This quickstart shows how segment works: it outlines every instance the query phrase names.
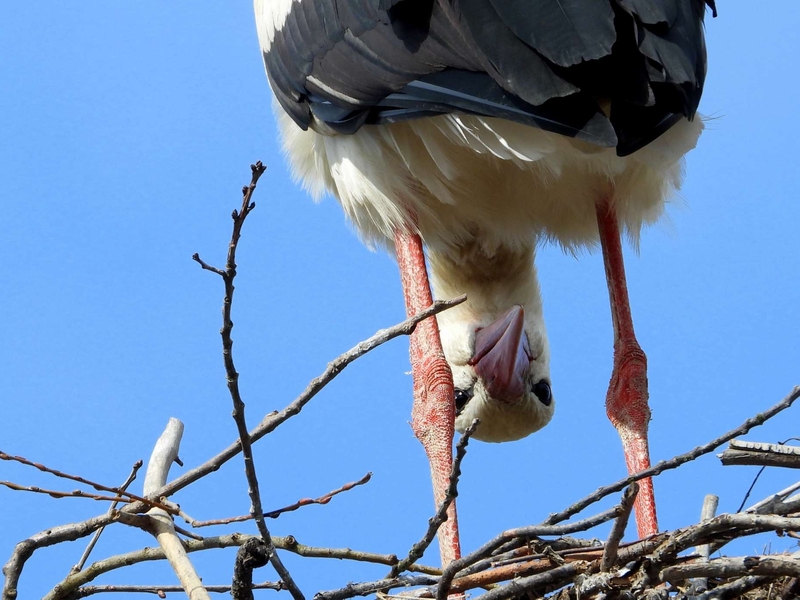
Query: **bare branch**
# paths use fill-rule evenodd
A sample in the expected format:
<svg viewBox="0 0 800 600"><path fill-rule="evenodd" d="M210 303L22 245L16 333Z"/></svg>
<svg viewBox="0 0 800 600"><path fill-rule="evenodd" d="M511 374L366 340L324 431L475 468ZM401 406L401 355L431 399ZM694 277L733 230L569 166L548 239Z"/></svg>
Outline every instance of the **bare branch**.
<svg viewBox="0 0 800 600"><path fill-rule="evenodd" d="M726 584L716 587L714 590L708 591L696 597L696 600L725 600L739 598L745 593L768 582L770 577L760 576L747 576Z"/></svg>
<svg viewBox="0 0 800 600"><path fill-rule="evenodd" d="M174 528L171 516L161 508L153 508L147 513L150 518L153 533L190 600L211 600L192 564ZM144 492L147 496L162 487L166 481L169 470L178 454L183 429L183 425L178 419L170 418L167 427L156 443L150 458L144 481Z"/></svg>
<svg viewBox="0 0 800 600"><path fill-rule="evenodd" d="M396 588L426 585L434 585L438 582L438 578L433 577L426 575L417 575L413 576L405 576L364 583L351 583L343 588L336 590L319 592L314 596L314 600L343 600L357 596L364 596L379 592L384 592L388 590Z"/></svg>
<svg viewBox="0 0 800 600"><path fill-rule="evenodd" d="M150 585L105 585L101 586L87 586L76 591L70 598L70 600L76 600L100 593L148 593L156 595L163 598L166 593L185 592L181 586L169 585L164 586ZM253 584L251 589L256 590L260 590L265 589L279 591L285 589L280 583L264 582L263 583ZM231 591L231 585L206 585L206 591L213 593L227 593Z"/></svg>
<svg viewBox="0 0 800 600"><path fill-rule="evenodd" d="M311 380L304 391L294 400L282 410L267 414L258 425L250 433L250 440L254 443L271 432L291 417L296 416L308 402L350 364L360 357L381 345L401 335L410 335L418 323L441 312L466 301L466 295L444 301L437 301L427 309L391 327L377 331L374 335L358 344L329 363L321 375ZM157 492L158 497L168 497L205 476L215 471L241 451L240 441L236 441L206 462L172 481ZM129 512L138 512L144 510L144 506L134 504L122 510Z"/></svg>
<svg viewBox="0 0 800 600"><path fill-rule="evenodd" d="M90 494L81 490L66 492L44 489L34 486L24 486L10 482L0 481L0 484L17 491L26 491L50 495L55 498L63 498L72 497L93 499L101 501L124 502L142 502L150 506L156 506L171 513L175 512L167 506L127 491L121 488L107 486L76 475L72 475L29 460L23 457L10 455L0 450L0 460L11 461L35 468L40 471L65 479L88 485L101 492L108 492L118 495L113 497Z"/></svg>
<svg viewBox="0 0 800 600"><path fill-rule="evenodd" d="M457 573L480 560L489 556L504 543L514 538L524 538L542 536L558 536L587 530L617 517L622 510L618 505L608 510L583 520L568 524L556 525L538 525L507 530L485 544L475 551L448 564L444 570L437 594L437 600L445 600L448 594L450 584Z"/></svg>
<svg viewBox="0 0 800 600"><path fill-rule="evenodd" d="M252 176L250 184L242 189L242 202L240 210L232 212L233 228L224 271L208 265L200 259L196 252L192 258L205 269L216 273L223 278L225 290L222 313L223 317L223 325L220 331L223 348L223 358L229 392L233 403L232 416L235 422L239 436L239 441L243 457L251 505L250 511L266 546L266 552L269 560L295 600L306 600L279 557L272 542L270 533L265 521L257 475L252 450L252 441L246 425L245 408L238 383L239 375L235 367L232 350L233 342L231 334L233 327L231 315L233 297L235 290L234 282L237 274L236 253L241 235L241 231L247 217L256 205L251 200L259 179L267 168L259 161L251 167Z"/></svg>
<svg viewBox="0 0 800 600"><path fill-rule="evenodd" d="M741 425L706 444L699 446L688 452L657 463L650 468L625 478L613 484L602 487L563 511L552 514L545 520L543 524L552 524L561 522L580 512L590 505L596 502L610 494L621 490L635 481L656 476L665 471L674 469L701 456L712 452L723 444L748 432L753 428L762 424L779 413L788 408L800 397L800 386L795 386L785 398L767 410L748 419Z"/></svg>
<svg viewBox="0 0 800 600"><path fill-rule="evenodd" d="M294 511L302 507L314 504L325 505L335 496L359 486L363 485L370 481L373 473L368 473L363 477L356 481L348 483L315 499L307 498L303 498L291 505L265 513L264 518L276 518L281 514L288 512ZM215 525L221 525L251 520L253 515L245 515L221 519L202 521L193 520L183 513L180 515L194 527L198 528Z"/></svg>
<svg viewBox="0 0 800 600"><path fill-rule="evenodd" d="M660 574L661 581L677 582L692 578L724 578L757 575L800 577L800 563L795 556L783 556L772 555L768 556L750 556L734 558L721 558L706 562L701 560L665 567Z"/></svg>
<svg viewBox="0 0 800 600"><path fill-rule="evenodd" d="M70 574L76 573L82 569L105 528L100 526L95 532L79 560L71 569ZM134 481L139 470L143 464L143 460L138 460L133 465L130 473L119 489L124 492L130 484ZM118 503L114 502L110 507L107 514L112 515Z"/></svg>
<svg viewBox="0 0 800 600"><path fill-rule="evenodd" d="M601 571L609 571L616 564L618 556L617 554L620 542L625 532L634 502L639 490L639 485L635 483L626 489L620 503L621 512L615 521L606 543L601 563Z"/></svg>
<svg viewBox="0 0 800 600"><path fill-rule="evenodd" d="M718 456L724 466L741 465L769 466L791 468L800 468L800 446L777 444L746 442L732 440L726 450Z"/></svg>

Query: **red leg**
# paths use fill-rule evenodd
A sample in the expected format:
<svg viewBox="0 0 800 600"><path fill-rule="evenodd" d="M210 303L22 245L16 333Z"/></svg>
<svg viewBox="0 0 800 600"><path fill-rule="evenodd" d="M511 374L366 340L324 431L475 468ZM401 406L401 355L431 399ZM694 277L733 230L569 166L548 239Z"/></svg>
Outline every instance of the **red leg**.
<svg viewBox="0 0 800 600"><path fill-rule="evenodd" d="M454 436L455 411L452 375L443 353L437 321L433 316L419 324L410 339L410 353L414 390L414 400L412 412L412 429L424 448L429 460L434 491L434 499L437 506L443 501L449 482L449 477L452 467L452 444ZM411 316L432 305L432 297L421 240L418 235L400 231L395 234L396 255L400 270L406 305L407 314ZM460 544L455 504L453 501L448 512L448 519L438 531L442 566L460 557Z"/></svg>
<svg viewBox="0 0 800 600"><path fill-rule="evenodd" d="M649 468L648 427L651 413L648 403L648 390L646 357L635 336L628 295L624 266L620 233L616 212L606 198L596 205L599 230L610 300L614 334L614 364L606 401L607 415L619 434L622 442L628 470L630 474ZM635 506L635 510L639 537L645 537L658 532L655 502L651 478L640 481L640 489Z"/></svg>

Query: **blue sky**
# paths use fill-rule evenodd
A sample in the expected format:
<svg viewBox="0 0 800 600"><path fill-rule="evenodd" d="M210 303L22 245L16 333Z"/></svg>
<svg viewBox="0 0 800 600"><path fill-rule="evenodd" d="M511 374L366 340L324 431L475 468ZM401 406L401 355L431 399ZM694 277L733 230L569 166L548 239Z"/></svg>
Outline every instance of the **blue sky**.
<svg viewBox="0 0 800 600"><path fill-rule="evenodd" d="M229 215L256 159L268 165L241 243L234 315L234 349L250 423L286 404L341 351L404 317L399 278L391 258L365 250L330 197L317 206L291 182L280 154L249 3L153 2L109 3L86 0L80 3L13 3L0 8L0 200L0 255L3 260L0 449L112 485L123 481L135 459L145 458L171 415L187 424L181 454L187 468L201 463L236 438L218 343L222 282L190 261L193 252L221 266L230 230ZM662 460L708 440L781 399L800 379L800 264L796 226L800 222L796 61L800 5L777 0L761 11L742 3L720 3L720 18L708 21L709 73L701 111L711 119L697 149L688 156L685 188L669 207L669 220L643 233L639 256L629 251L627 267L636 328L650 363L652 456ZM325 493L372 470L373 481L323 506L308 507L269 523L275 535L294 534L301 543L402 554L420 537L433 510L425 458L409 427L411 392L406 340L401 338L355 363L297 417L255 446L266 509ZM537 260L552 351L552 378L559 407L552 425L523 441L503 445L471 444L459 497L463 545L468 551L506 527L531 524L624 474L620 443L604 414L603 402L611 366L611 327L601 258L595 254L575 258L545 247ZM656 481L662 529L693 523L706 492L721 494L720 510L736 510L756 469L724 467L708 456ZM0 488L0 562L8 559L14 543L41 529L103 513L106 506L85 500L60 500ZM204 519L247 513L248 501L241 460L237 460L176 498L193 517ZM386 568L286 556L286 562L306 594L384 575ZM85 546L82 542L37 552L23 573L20 598L41 596L66 574ZM119 526L105 536L93 558L154 544L146 534ZM164 564L103 576L103 583L174 583L174 577ZM206 583L229 582L232 553L213 551L195 560ZM797 408L748 436L751 440L776 441L798 434ZM69 490L76 486L3 462L0 479ZM755 489L758 498L792 483L792 472L773 471ZM744 542L742 553L793 546L788 538ZM435 547L423 562L437 563Z"/></svg>

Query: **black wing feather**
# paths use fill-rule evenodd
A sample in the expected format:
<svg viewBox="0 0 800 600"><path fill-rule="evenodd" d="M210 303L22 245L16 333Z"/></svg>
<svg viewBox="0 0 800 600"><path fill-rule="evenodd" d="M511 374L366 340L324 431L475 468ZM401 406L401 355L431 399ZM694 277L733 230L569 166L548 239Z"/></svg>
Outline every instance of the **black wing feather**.
<svg viewBox="0 0 800 600"><path fill-rule="evenodd" d="M699 102L706 70L703 30L704 0L295 0L282 28L276 34L264 57L270 83L279 103L304 129L317 123L347 135L367 124L381 124L455 111L502 118L606 146L616 146L619 154L631 153L664 132L683 116L692 118Z"/></svg>
<svg viewBox="0 0 800 600"><path fill-rule="evenodd" d="M556 65L568 67L585 60L598 59L609 55L616 38L613 10L609 0L541 0L534 2L521 2L517 0L491 0L492 5L500 17L517 38L533 48L545 58Z"/></svg>

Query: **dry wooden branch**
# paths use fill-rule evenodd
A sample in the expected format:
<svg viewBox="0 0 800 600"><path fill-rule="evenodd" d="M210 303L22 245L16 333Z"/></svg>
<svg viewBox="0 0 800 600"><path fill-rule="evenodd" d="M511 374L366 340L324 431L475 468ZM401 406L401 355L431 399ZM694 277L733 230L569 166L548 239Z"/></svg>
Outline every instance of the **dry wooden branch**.
<svg viewBox="0 0 800 600"><path fill-rule="evenodd" d="M205 589L174 528L171 516L165 511L159 508L153 508L147 513L150 518L152 531L190 600L211 600ZM150 458L144 480L144 492L147 496L162 487L166 482L169 470L178 455L184 425L176 419L171 418L164 432L157 441Z"/></svg>
<svg viewBox="0 0 800 600"><path fill-rule="evenodd" d="M800 559L794 556L767 555L769 556L751 556L715 559L707 562L700 560L667 567L661 571L660 576L661 581L677 582L696 577L708 578L712 577L721 578L737 577L753 575L766 575L774 577L785 576L800 577Z"/></svg>
<svg viewBox="0 0 800 600"><path fill-rule="evenodd" d="M718 456L724 466L742 465L769 466L791 468L800 468L800 446L792 446L788 445L750 442L744 442L733 439L726 450Z"/></svg>
<svg viewBox="0 0 800 600"><path fill-rule="evenodd" d="M601 571L608 571L617 563L619 545L624 535L634 502L639 490L639 485L634 483L624 491L620 506L621 510L620 514L615 521L604 549L601 565Z"/></svg>

